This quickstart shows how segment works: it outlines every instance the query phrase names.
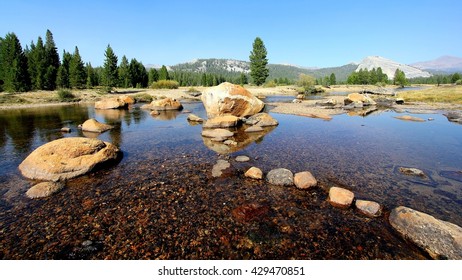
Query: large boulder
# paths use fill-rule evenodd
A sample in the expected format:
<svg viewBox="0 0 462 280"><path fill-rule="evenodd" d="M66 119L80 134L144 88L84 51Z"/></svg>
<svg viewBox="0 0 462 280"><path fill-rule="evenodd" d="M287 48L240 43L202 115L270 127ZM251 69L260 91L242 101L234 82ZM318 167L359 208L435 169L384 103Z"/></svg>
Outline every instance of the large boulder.
<svg viewBox="0 0 462 280"><path fill-rule="evenodd" d="M408 238L420 247L429 253L432 258L437 259L462 259L462 229L460 226L444 221L437 219L430 215L403 206L399 206L391 211L389 218L390 223L399 233Z"/></svg>
<svg viewBox="0 0 462 280"><path fill-rule="evenodd" d="M106 124L98 122L97 120L92 118L93 119L89 119L82 124L81 129L84 131L99 133L109 130L113 128L113 126Z"/></svg>
<svg viewBox="0 0 462 280"><path fill-rule="evenodd" d="M32 152L19 166L22 175L28 178L37 180L54 181L59 181L73 178L86 173L90 171L98 165L112 160L116 160L120 153L119 149L113 144L96 139L80 137L72 137L55 140L41 146Z"/></svg>
<svg viewBox="0 0 462 280"><path fill-rule="evenodd" d="M346 105L353 103L355 104L374 105L376 104L376 102L366 94L354 93L350 93L352 94L348 94L347 98L345 98L344 103Z"/></svg>
<svg viewBox="0 0 462 280"><path fill-rule="evenodd" d="M226 82L217 86L209 88L201 94L201 99L207 112L208 117L211 118L218 116L229 115L240 117L250 116L260 112L264 107L264 103L253 95L251 93L241 86Z"/></svg>
<svg viewBox="0 0 462 280"><path fill-rule="evenodd" d="M115 97L103 98L102 100L95 102L95 109L113 109L126 108L129 104L133 104L134 102L133 98L124 95L124 96Z"/></svg>
<svg viewBox="0 0 462 280"><path fill-rule="evenodd" d="M183 106L182 105L178 100L170 98L164 98L164 99L152 101L150 104L144 105L140 108L145 109L147 109L160 111L181 110L182 110Z"/></svg>

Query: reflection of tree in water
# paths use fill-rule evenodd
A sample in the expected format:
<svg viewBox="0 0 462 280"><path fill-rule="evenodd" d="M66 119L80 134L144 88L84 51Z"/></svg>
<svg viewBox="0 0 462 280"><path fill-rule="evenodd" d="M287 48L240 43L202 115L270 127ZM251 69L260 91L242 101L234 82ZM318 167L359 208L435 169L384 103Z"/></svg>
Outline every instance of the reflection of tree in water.
<svg viewBox="0 0 462 280"><path fill-rule="evenodd" d="M0 112L0 144L2 147L6 144L8 136L11 139L15 150L22 153L29 152L35 141L35 137L42 142L48 142L62 137L60 130L63 126L73 126L75 131L78 125L88 118L88 108L76 105L74 106L44 107L15 110L5 110Z"/></svg>

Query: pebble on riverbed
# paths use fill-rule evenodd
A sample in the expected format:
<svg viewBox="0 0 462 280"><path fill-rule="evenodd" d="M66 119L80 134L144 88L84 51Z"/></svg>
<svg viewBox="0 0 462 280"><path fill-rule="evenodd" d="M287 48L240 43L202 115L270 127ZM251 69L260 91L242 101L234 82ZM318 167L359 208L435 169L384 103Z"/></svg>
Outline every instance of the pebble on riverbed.
<svg viewBox="0 0 462 280"><path fill-rule="evenodd" d="M382 213L382 208L380 204L376 202L372 201L360 200L356 200L355 205L358 211L362 214L368 217L372 218L379 217Z"/></svg>
<svg viewBox="0 0 462 280"><path fill-rule="evenodd" d="M245 176L249 178L256 179L261 179L263 178L263 174L262 170L256 167L251 167L250 169L245 172Z"/></svg>
<svg viewBox="0 0 462 280"><path fill-rule="evenodd" d="M346 189L338 187L331 187L329 191L329 193L328 200L331 205L337 208L346 209L350 207L354 199L354 193Z"/></svg>
<svg viewBox="0 0 462 280"><path fill-rule="evenodd" d="M317 181L313 175L308 171L303 171L305 172L300 172L295 174L294 177L294 183L296 187L301 189L305 189L316 186L317 185Z"/></svg>

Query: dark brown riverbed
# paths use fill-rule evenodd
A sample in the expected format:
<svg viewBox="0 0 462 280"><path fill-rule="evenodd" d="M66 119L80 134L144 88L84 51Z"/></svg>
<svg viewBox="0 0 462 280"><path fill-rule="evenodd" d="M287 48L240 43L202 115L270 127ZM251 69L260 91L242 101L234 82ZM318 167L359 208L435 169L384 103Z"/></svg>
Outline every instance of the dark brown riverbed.
<svg viewBox="0 0 462 280"><path fill-rule="evenodd" d="M404 205L461 225L461 182L447 177L445 172L459 170L461 165L462 127L448 122L443 116L435 114L433 122L419 123L404 122L393 118L398 113L388 112L366 118L337 116L331 122L301 117L273 114L281 125L239 150L227 155L220 155L206 146L200 134L202 127L188 124L185 114L173 113L154 118L137 107L126 111L94 111L91 107L72 106L59 109L2 111L0 130L1 157L0 190L0 255L2 259L419 259L428 257L399 236L387 223L387 212L395 206ZM120 146L124 156L117 165L68 181L64 190L46 199L30 200L23 194L34 183L23 179L17 170L17 165L35 148L55 138L82 135L75 127L89 117L94 117L117 127L97 137ZM278 187L246 178L242 175L251 166L258 166L266 173L273 168L284 167L296 172L309 170L318 178L319 186L309 190L299 190L294 187ZM327 189L332 186L340 186L353 190L358 198L378 201L385 207L385 215L375 219L366 218L353 209L341 210L332 207L327 201ZM433 182L421 182L394 172L398 166L421 168L431 176ZM212 178L211 169L218 159L227 159L233 167L220 178ZM204 117L201 103L189 103L184 108ZM233 159L238 155L248 155L252 161L240 164ZM62 134L57 130L66 124L74 128L71 134Z"/></svg>

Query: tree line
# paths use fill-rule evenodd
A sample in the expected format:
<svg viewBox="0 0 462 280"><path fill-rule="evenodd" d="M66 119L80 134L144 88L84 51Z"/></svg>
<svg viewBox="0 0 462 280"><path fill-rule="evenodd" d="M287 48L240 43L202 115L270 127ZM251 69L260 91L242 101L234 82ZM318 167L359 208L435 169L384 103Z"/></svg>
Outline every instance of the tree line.
<svg viewBox="0 0 462 280"><path fill-rule="evenodd" d="M108 91L115 87L124 88L145 88L160 80L176 80L180 86L214 86L226 81L238 84L248 84L248 76L243 73L236 73L231 75L211 73L200 73L177 70L169 72L165 64L159 69L152 68L148 70L141 61L134 58L130 60L124 55L120 61L109 44L104 53L105 59L102 67L93 67L90 62L84 62L76 45L73 53L63 50L61 60L51 30L46 30L45 43L40 35L36 42L33 41L23 49L19 40L15 33L9 33L0 38L0 91L15 92L22 92L34 90L76 89L102 87Z"/></svg>

